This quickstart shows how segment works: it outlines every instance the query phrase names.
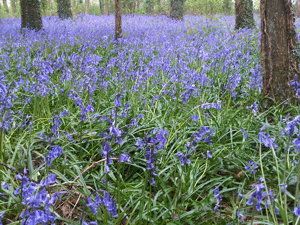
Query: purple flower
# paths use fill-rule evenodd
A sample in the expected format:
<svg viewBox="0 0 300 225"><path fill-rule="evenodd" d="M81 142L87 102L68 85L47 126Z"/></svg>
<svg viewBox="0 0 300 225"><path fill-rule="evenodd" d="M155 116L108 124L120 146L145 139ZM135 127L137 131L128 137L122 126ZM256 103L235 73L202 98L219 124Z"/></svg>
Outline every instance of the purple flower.
<svg viewBox="0 0 300 225"><path fill-rule="evenodd" d="M63 149L59 146L57 145L53 147L51 148L53 149L49 150L48 154L45 158L44 161L47 162L47 165L50 166L52 161L58 157L60 157L63 153Z"/></svg>
<svg viewBox="0 0 300 225"><path fill-rule="evenodd" d="M6 211L2 211L4 212L0 213L0 225L3 225L2 220L4 217L4 213L5 215Z"/></svg>
<svg viewBox="0 0 300 225"><path fill-rule="evenodd" d="M191 153L184 154L180 152L179 152L175 154L176 157L180 157L181 162L181 166L187 165L191 163L191 161L189 159L191 155Z"/></svg>
<svg viewBox="0 0 300 225"><path fill-rule="evenodd" d="M126 162L131 163L130 156L127 154L121 154L120 158L120 162Z"/></svg>
<svg viewBox="0 0 300 225"><path fill-rule="evenodd" d="M296 216L300 216L300 207L295 207L293 211Z"/></svg>
<svg viewBox="0 0 300 225"><path fill-rule="evenodd" d="M252 109L252 113L255 114L258 110L258 105L256 100L251 106L247 106L246 108L248 109Z"/></svg>

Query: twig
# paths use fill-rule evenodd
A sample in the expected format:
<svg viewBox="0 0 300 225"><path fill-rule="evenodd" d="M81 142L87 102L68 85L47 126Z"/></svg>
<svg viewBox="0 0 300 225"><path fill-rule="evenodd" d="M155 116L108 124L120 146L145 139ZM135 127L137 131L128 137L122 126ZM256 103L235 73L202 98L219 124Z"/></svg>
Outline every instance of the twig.
<svg viewBox="0 0 300 225"><path fill-rule="evenodd" d="M85 174L87 171L94 167L98 164L102 162L104 162L108 160L105 158L106 159L102 159L96 162L94 162L81 173L81 175ZM75 182L81 177L79 175L72 181ZM111 158L111 160L115 160L118 161L118 158Z"/></svg>
<svg viewBox="0 0 300 225"><path fill-rule="evenodd" d="M0 162L0 166L1 165L5 167L10 170L16 174L20 174L20 172L19 172L15 169L6 164L2 162ZM28 179L32 182L38 183L37 182L37 181L33 179L29 178Z"/></svg>

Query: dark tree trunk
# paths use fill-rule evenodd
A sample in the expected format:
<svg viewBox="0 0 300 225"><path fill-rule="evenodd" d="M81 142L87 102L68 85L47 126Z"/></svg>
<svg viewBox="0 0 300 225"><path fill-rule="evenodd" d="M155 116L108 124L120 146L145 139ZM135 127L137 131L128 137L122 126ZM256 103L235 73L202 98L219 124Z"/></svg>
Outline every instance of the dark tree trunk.
<svg viewBox="0 0 300 225"><path fill-rule="evenodd" d="M295 93L293 89L289 84L294 80L295 76L299 79L298 64L296 56L293 54L296 47L296 36L294 22L294 15L292 11L292 4L290 0L261 0L260 6L261 22L261 48L262 60L261 62L263 70L263 96L265 99L266 106L270 106L275 103L271 99L277 102L289 101L294 98Z"/></svg>
<svg viewBox="0 0 300 225"><path fill-rule="evenodd" d="M14 15L15 14L16 14L17 11L16 6L16 0L11 0L12 11Z"/></svg>
<svg viewBox="0 0 300 225"><path fill-rule="evenodd" d="M71 4L70 0L57 0L57 10L59 18L62 19L72 18Z"/></svg>
<svg viewBox="0 0 300 225"><path fill-rule="evenodd" d="M236 0L235 3L236 18L235 29L239 29L248 28L250 29L254 27L253 5L253 1L251 0Z"/></svg>
<svg viewBox="0 0 300 225"><path fill-rule="evenodd" d="M295 6L295 13L297 17L300 17L300 0L297 0Z"/></svg>
<svg viewBox="0 0 300 225"><path fill-rule="evenodd" d="M183 20L184 12L184 0L171 0L171 6L170 17L177 20Z"/></svg>
<svg viewBox="0 0 300 225"><path fill-rule="evenodd" d="M100 15L104 14L103 13L103 8L102 1L100 0L99 1Z"/></svg>
<svg viewBox="0 0 300 225"><path fill-rule="evenodd" d="M116 40L121 37L122 29L122 19L121 15L122 17L121 8L121 0L115 0L115 38Z"/></svg>
<svg viewBox="0 0 300 225"><path fill-rule="evenodd" d="M153 0L146 0L145 5L146 3L146 14L151 15L153 11Z"/></svg>
<svg viewBox="0 0 300 225"><path fill-rule="evenodd" d="M20 0L21 12L21 28L26 28L34 30L38 30L42 29L42 20L40 10L40 4L39 0Z"/></svg>
<svg viewBox="0 0 300 225"><path fill-rule="evenodd" d="M6 13L9 13L9 9L7 4L7 0L3 0L3 3Z"/></svg>
<svg viewBox="0 0 300 225"><path fill-rule="evenodd" d="M89 14L89 5L90 1L88 0L86 0L85 3L85 14Z"/></svg>

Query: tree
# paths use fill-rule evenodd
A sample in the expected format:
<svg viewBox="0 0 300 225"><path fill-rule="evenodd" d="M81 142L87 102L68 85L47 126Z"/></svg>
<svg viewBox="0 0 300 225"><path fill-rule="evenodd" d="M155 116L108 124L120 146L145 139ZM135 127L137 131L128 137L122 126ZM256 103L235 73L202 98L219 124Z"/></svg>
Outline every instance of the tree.
<svg viewBox="0 0 300 225"><path fill-rule="evenodd" d="M278 102L289 101L294 98L294 92L293 87L289 85L294 79L295 75L299 79L298 64L297 59L294 53L296 46L296 36L294 22L294 17L291 0L261 0L260 6L261 24L261 49L262 59L261 63L263 71L263 96L265 99L266 106L270 106L275 103L270 98Z"/></svg>
<svg viewBox="0 0 300 225"><path fill-rule="evenodd" d="M171 0L171 6L170 17L177 20L183 20L184 12L184 0Z"/></svg>
<svg viewBox="0 0 300 225"><path fill-rule="evenodd" d="M39 0L20 0L21 12L21 28L26 28L34 30L38 30L42 29L42 21L40 9L40 4Z"/></svg>
<svg viewBox="0 0 300 225"><path fill-rule="evenodd" d="M85 14L89 14L89 6L90 0L86 0L85 3Z"/></svg>
<svg viewBox="0 0 300 225"><path fill-rule="evenodd" d="M146 0L145 4L146 2L146 14L150 15L151 13L152 15L153 7L153 0Z"/></svg>
<svg viewBox="0 0 300 225"><path fill-rule="evenodd" d="M297 17L300 17L300 0L297 0L295 6L295 13Z"/></svg>
<svg viewBox="0 0 300 225"><path fill-rule="evenodd" d="M121 37L122 29L122 21L121 14L122 16L121 11L121 0L115 0L115 38L116 40Z"/></svg>
<svg viewBox="0 0 300 225"><path fill-rule="evenodd" d="M17 11L16 6L16 0L11 0L12 11L14 15L15 14L16 14Z"/></svg>
<svg viewBox="0 0 300 225"><path fill-rule="evenodd" d="M6 13L9 13L9 8L8 7L7 0L3 0L3 5L5 9Z"/></svg>
<svg viewBox="0 0 300 225"><path fill-rule="evenodd" d="M57 9L59 18L62 19L72 18L71 4L70 0L57 0Z"/></svg>
<svg viewBox="0 0 300 225"><path fill-rule="evenodd" d="M251 0L236 0L235 3L236 18L235 29L252 28L254 27L253 5L253 1Z"/></svg>

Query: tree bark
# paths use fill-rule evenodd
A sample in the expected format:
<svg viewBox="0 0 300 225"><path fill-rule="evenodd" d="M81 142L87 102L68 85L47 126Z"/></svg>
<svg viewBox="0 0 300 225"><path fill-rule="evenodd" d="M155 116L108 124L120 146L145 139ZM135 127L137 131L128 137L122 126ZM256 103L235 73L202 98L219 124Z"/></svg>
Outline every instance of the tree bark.
<svg viewBox="0 0 300 225"><path fill-rule="evenodd" d="M295 6L295 13L296 17L300 17L300 0L297 0Z"/></svg>
<svg viewBox="0 0 300 225"><path fill-rule="evenodd" d="M89 14L89 6L90 0L86 0L85 3L85 14Z"/></svg>
<svg viewBox="0 0 300 225"><path fill-rule="evenodd" d="M263 70L263 97L265 97L265 102L266 106L270 106L274 104L274 102L282 102L286 100L290 102L294 97L295 92L289 84L294 80L295 76L299 80L298 63L294 51L296 47L296 36L294 22L294 17L291 0L261 0L260 6L261 24L261 49L262 59L261 63Z"/></svg>
<svg viewBox="0 0 300 225"><path fill-rule="evenodd" d="M9 8L8 7L7 0L3 0L3 5L5 9L6 13L9 13Z"/></svg>
<svg viewBox="0 0 300 225"><path fill-rule="evenodd" d="M15 15L17 11L16 6L16 0L11 0L12 11L14 15Z"/></svg>
<svg viewBox="0 0 300 225"><path fill-rule="evenodd" d="M72 18L71 4L70 0L57 0L57 10L59 18L62 19Z"/></svg>
<svg viewBox="0 0 300 225"><path fill-rule="evenodd" d="M42 21L40 9L40 4L39 0L20 0L21 10L21 28L27 28L29 29L38 31L38 30L42 29Z"/></svg>
<svg viewBox="0 0 300 225"><path fill-rule="evenodd" d="M249 28L250 29L254 27L253 5L253 1L251 0L236 0L235 3L236 19L235 28L236 30L245 28Z"/></svg>
<svg viewBox="0 0 300 225"><path fill-rule="evenodd" d="M122 19L121 15L122 17L121 8L121 0L115 0L115 38L116 40L121 37L122 29Z"/></svg>
<svg viewBox="0 0 300 225"><path fill-rule="evenodd" d="M184 0L171 0L171 6L170 17L177 20L183 20L184 12L183 13L184 9Z"/></svg>

